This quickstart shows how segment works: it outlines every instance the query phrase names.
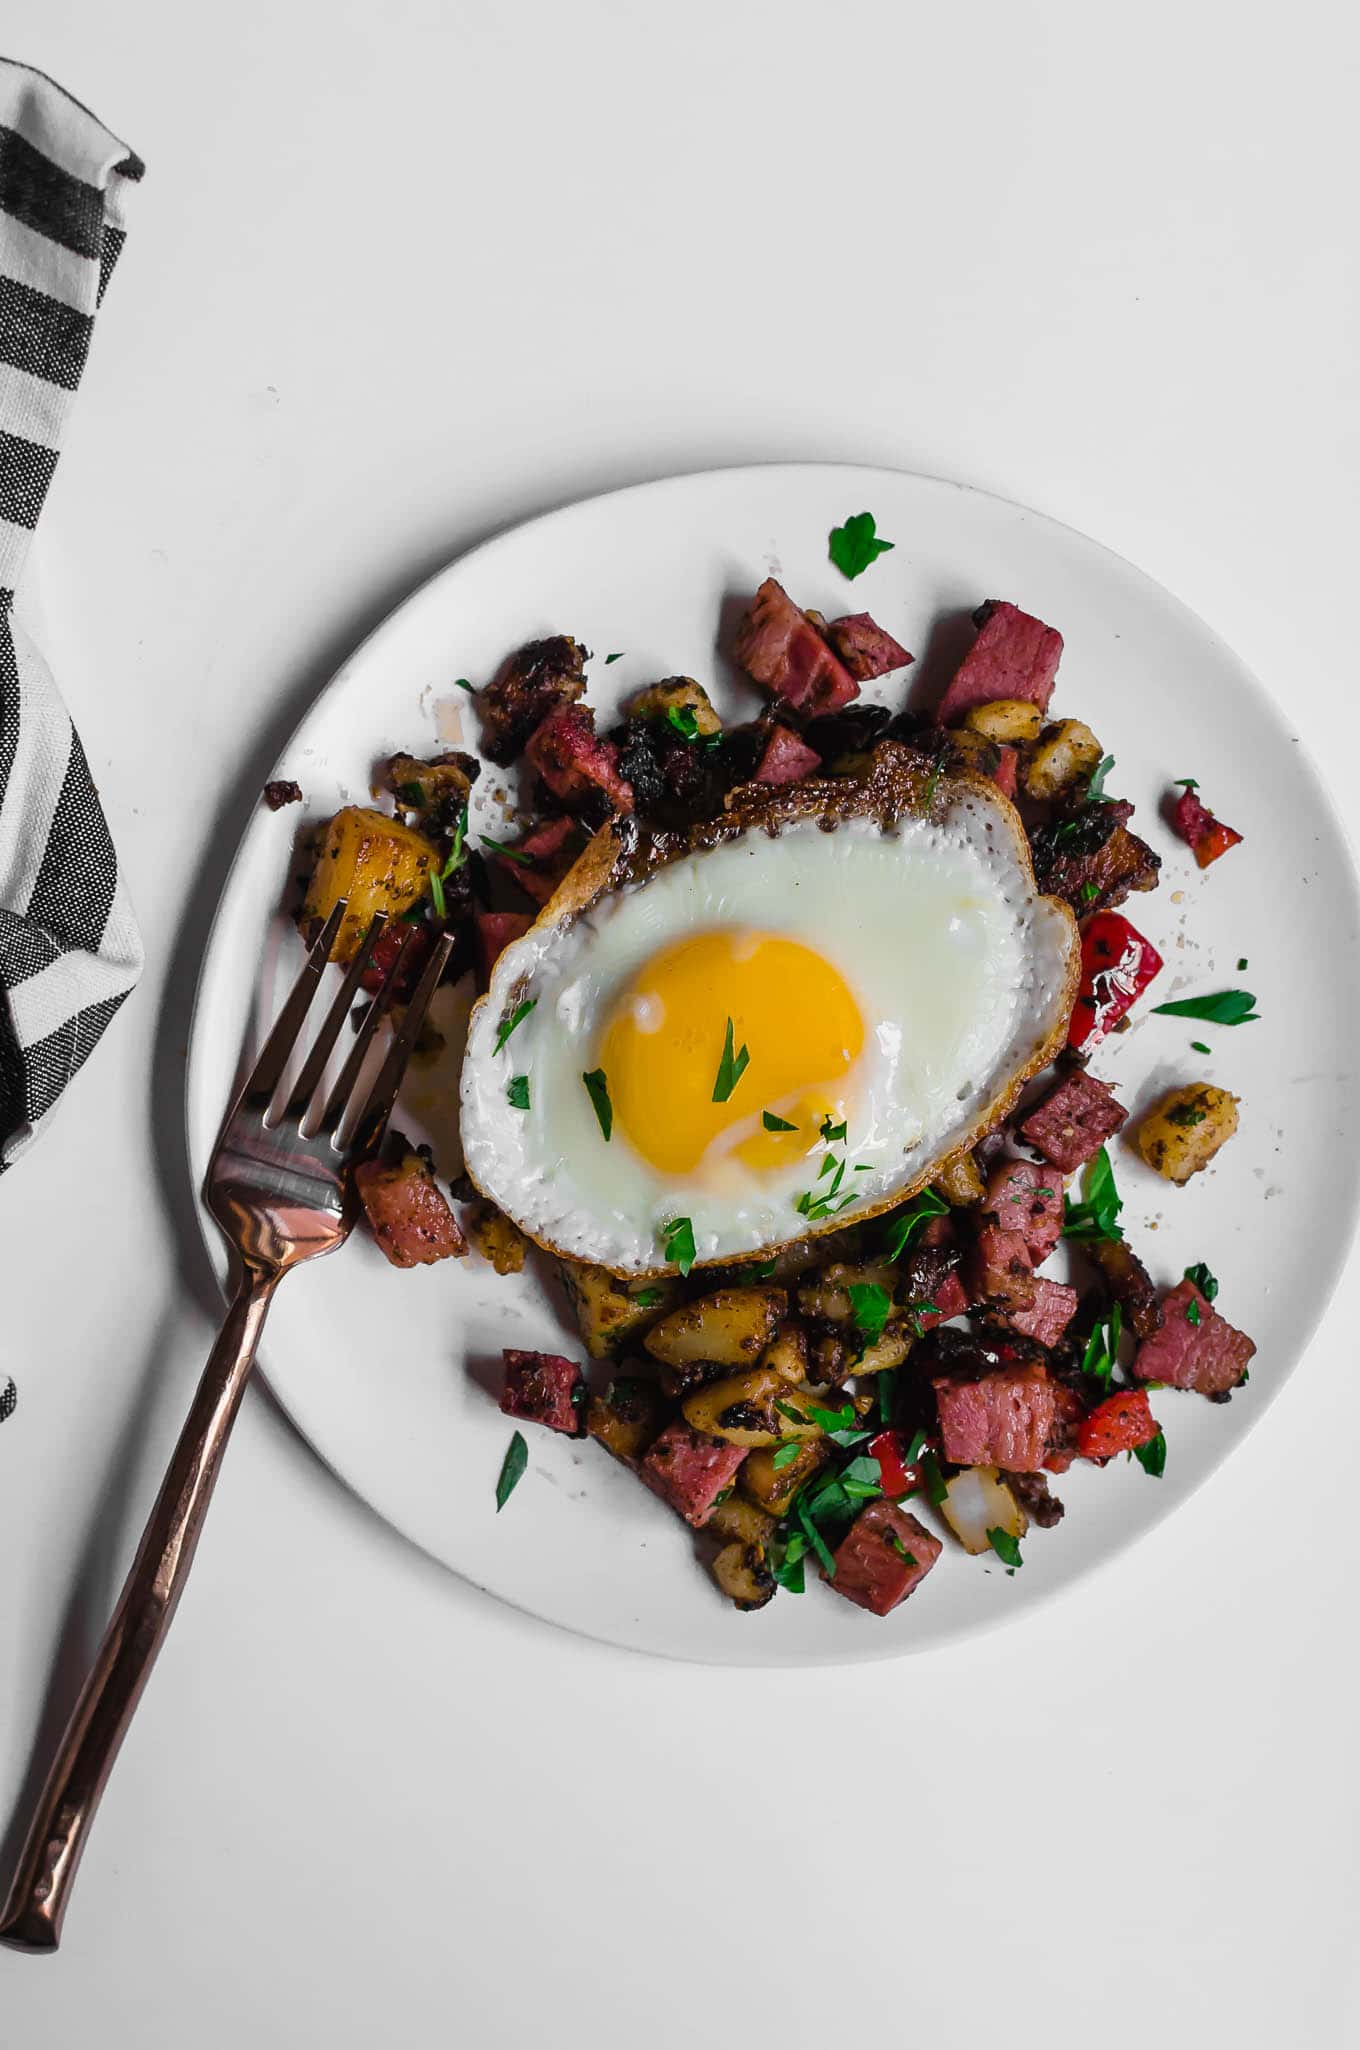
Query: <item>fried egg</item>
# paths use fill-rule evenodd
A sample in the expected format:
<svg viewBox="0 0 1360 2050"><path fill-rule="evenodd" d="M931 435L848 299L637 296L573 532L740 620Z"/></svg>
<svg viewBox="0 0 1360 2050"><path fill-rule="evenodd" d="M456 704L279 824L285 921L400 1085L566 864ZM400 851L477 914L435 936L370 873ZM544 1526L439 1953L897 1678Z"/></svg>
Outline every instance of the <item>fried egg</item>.
<svg viewBox="0 0 1360 2050"><path fill-rule="evenodd" d="M541 1245L629 1276L663 1269L692 1232L696 1263L759 1257L794 1239L874 1214L925 1185L941 1162L1001 1116L1027 1075L1050 1058L1067 1025L1076 968L1076 928L1068 908L1037 894L1020 821L994 787L967 776L947 782L927 811L885 807L869 788L859 809L828 783L752 800L747 817L654 862L631 860L621 828L606 828L533 928L503 953L472 1021L462 1080L462 1137L467 1168L478 1187Z"/></svg>

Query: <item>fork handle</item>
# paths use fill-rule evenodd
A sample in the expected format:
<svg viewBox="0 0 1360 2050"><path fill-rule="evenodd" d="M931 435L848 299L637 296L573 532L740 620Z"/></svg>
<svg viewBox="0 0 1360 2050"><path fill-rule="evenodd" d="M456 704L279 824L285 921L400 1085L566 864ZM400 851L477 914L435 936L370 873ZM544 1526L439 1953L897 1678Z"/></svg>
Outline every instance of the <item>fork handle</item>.
<svg viewBox="0 0 1360 2050"><path fill-rule="evenodd" d="M20 1950L55 1950L59 1943L67 1899L104 1786L180 1598L279 1273L247 1270L231 1303L170 1462L131 1569L44 1786L0 1921L0 1941Z"/></svg>

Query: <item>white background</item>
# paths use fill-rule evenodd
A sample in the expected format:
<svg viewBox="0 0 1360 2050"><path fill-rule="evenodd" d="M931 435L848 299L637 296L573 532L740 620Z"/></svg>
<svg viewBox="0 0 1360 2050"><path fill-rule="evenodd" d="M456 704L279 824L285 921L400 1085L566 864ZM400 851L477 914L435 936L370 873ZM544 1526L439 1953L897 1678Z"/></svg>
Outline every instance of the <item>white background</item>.
<svg viewBox="0 0 1360 2050"><path fill-rule="evenodd" d="M149 945L148 973L42 1144L0 1187L0 1362L22 1392L0 1440L0 1813L17 1803L44 1713L60 1717L124 1567L210 1337L211 1296L179 1154L183 1047L194 970L224 866L277 743L347 648L427 571L499 525L578 494L668 471L764 457L844 457L936 471L1024 500L1101 538L1181 593L1266 677L1347 797L1360 736L1352 625L1360 461L1354 208L1360 30L1337 8L1066 4L522 4L9 0L4 43L88 101L149 163L36 553L49 646L108 805ZM1356 1741L1356 1269L1270 1419L1182 1515L1118 1565L1019 1628L919 1662L804 1675L683 1669L581 1644L496 1607L407 1549L325 1475L260 1393L248 1399L185 1604L110 1786L56 1959L0 1956L3 2050L563 2044L669 2050L757 2035L790 2050L882 2037L970 2047L991 2026L1012 2049L1218 2043L1334 2047L1360 2033Z"/></svg>

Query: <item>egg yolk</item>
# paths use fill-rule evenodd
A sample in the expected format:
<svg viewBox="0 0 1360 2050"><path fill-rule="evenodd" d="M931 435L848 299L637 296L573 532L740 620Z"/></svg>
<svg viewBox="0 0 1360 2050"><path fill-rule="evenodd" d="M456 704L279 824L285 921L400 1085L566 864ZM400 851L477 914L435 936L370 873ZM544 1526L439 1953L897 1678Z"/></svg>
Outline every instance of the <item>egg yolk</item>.
<svg viewBox="0 0 1360 2050"><path fill-rule="evenodd" d="M818 953L795 941L762 932L729 929L701 933L661 949L644 964L608 1012L597 1051L613 1105L615 1125L640 1155L664 1174L692 1172L716 1139L731 1134L729 1150L754 1170L767 1171L788 1165L822 1142L816 1129L829 1114L838 1123L845 1112L837 1087L860 1054L865 1032L858 1004L840 973ZM723 1060L729 1019L734 1058L745 1048L748 1059L723 1102ZM791 1131L765 1129L764 1111L793 1127Z"/></svg>

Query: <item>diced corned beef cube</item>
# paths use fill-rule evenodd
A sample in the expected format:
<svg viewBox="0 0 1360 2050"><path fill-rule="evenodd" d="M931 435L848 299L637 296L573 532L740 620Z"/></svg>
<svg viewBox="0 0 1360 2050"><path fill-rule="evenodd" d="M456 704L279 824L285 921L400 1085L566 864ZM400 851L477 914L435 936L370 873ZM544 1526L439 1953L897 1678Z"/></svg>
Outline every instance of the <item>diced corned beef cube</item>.
<svg viewBox="0 0 1360 2050"><path fill-rule="evenodd" d="M1000 744L998 765L993 773L993 779L1003 794L1009 798L1015 798L1018 781L1018 751L1012 745Z"/></svg>
<svg viewBox="0 0 1360 2050"><path fill-rule="evenodd" d="M912 1593L934 1565L944 1547L913 1515L886 1499L865 1506L834 1553L835 1574L823 1576L835 1591L878 1616L886 1615Z"/></svg>
<svg viewBox="0 0 1360 2050"><path fill-rule="evenodd" d="M387 1259L399 1269L434 1263L450 1257L466 1257L468 1243L448 1203L435 1182L430 1164L423 1156L409 1149L396 1164L386 1165L376 1159L362 1163L355 1169L355 1184L371 1232Z"/></svg>
<svg viewBox="0 0 1360 2050"><path fill-rule="evenodd" d="M1172 810L1172 821L1176 830L1193 850L1199 866L1206 867L1234 846L1241 843L1243 836L1219 820L1202 803L1194 791L1186 787Z"/></svg>
<svg viewBox="0 0 1360 2050"><path fill-rule="evenodd" d="M862 683L911 664L915 658L866 613L844 616L830 622L825 629L825 636L852 677Z"/></svg>
<svg viewBox="0 0 1360 2050"><path fill-rule="evenodd" d="M1064 1173L1072 1173L1092 1158L1126 1121L1127 1113L1114 1096L1109 1086L1087 1073L1077 1072L1066 1078L1027 1115L1020 1127L1021 1136Z"/></svg>
<svg viewBox="0 0 1360 2050"><path fill-rule="evenodd" d="M1256 1349L1254 1341L1223 1318L1188 1277L1162 1298L1162 1328L1140 1344L1132 1370L1141 1381L1159 1383L1212 1396L1224 1394L1240 1384Z"/></svg>
<svg viewBox="0 0 1360 2050"><path fill-rule="evenodd" d="M584 690L584 664L587 651L570 637L560 635L527 644L509 657L496 677L477 694L476 700L482 723L483 749L490 759L506 767L517 757L536 726L555 707L581 698Z"/></svg>
<svg viewBox="0 0 1360 2050"><path fill-rule="evenodd" d="M394 990L396 999L409 997L426 965L434 943L434 928L425 925L413 926L400 919L392 919L376 936L359 984L367 994L377 995L400 957L402 965Z"/></svg>
<svg viewBox="0 0 1360 2050"><path fill-rule="evenodd" d="M1036 1277L1034 1303L1027 1309L1009 1312L1006 1320L1011 1328L1049 1348L1055 1347L1063 1336L1078 1306L1078 1295L1075 1288L1044 1277Z"/></svg>
<svg viewBox="0 0 1360 2050"><path fill-rule="evenodd" d="M753 780L759 783L781 785L803 780L821 767L821 757L786 726L775 725L771 730Z"/></svg>
<svg viewBox="0 0 1360 2050"><path fill-rule="evenodd" d="M1031 1307L1035 1298L1035 1283L1028 1243L1021 1230L1011 1230L983 1218L980 1223L969 1267L969 1277L974 1301L993 1303L1009 1313Z"/></svg>
<svg viewBox="0 0 1360 2050"><path fill-rule="evenodd" d="M580 845L580 828L573 819L564 816L539 824L515 846L514 853L525 858L518 861L510 854L493 854L493 861L514 883L540 905L546 903L571 864Z"/></svg>
<svg viewBox="0 0 1360 2050"><path fill-rule="evenodd" d="M536 728L525 749L525 755L551 793L568 806L600 793L614 812L630 812L633 807L633 788L619 770L617 746L595 734L593 709L583 705L572 703L558 705Z"/></svg>
<svg viewBox="0 0 1360 2050"><path fill-rule="evenodd" d="M1080 1427L1087 1412L1075 1389L1056 1379L1053 1383L1054 1421L1049 1434L1046 1456L1043 1463L1045 1470L1056 1473L1066 1473L1076 1457Z"/></svg>
<svg viewBox="0 0 1360 2050"><path fill-rule="evenodd" d="M1060 815L1033 832L1031 840L1036 878L1043 893L1062 897L1083 921L1123 903L1131 892L1149 890L1157 885L1162 858L1127 827L1135 807L1124 801L1085 802L1078 811Z"/></svg>
<svg viewBox="0 0 1360 2050"><path fill-rule="evenodd" d="M738 664L764 689L810 717L836 712L859 695L859 686L817 630L774 579L767 579L759 588L737 634L734 651Z"/></svg>
<svg viewBox="0 0 1360 2050"><path fill-rule="evenodd" d="M720 1494L730 1487L745 1456L745 1448L699 1433L681 1421L674 1422L655 1440L639 1466L641 1478L695 1528L704 1526Z"/></svg>
<svg viewBox="0 0 1360 2050"><path fill-rule="evenodd" d="M988 600L972 615L979 634L947 689L936 716L940 725L951 726L962 723L962 715L975 705L1006 699L1017 699L1033 702L1046 712L1063 647L1061 634L1007 601Z"/></svg>
<svg viewBox="0 0 1360 2050"><path fill-rule="evenodd" d="M1004 1231L1019 1232L1025 1240L1031 1265L1036 1268L1051 1255L1061 1236L1064 1219L1064 1179L1059 1169L1022 1160L1006 1160L999 1164L989 1180L983 1213L995 1218Z"/></svg>
<svg viewBox="0 0 1360 2050"><path fill-rule="evenodd" d="M580 1435L583 1428L575 1390L584 1386L578 1365L564 1357L538 1352L504 1349L505 1383L500 1402L501 1411L518 1419L532 1421L573 1437Z"/></svg>
<svg viewBox="0 0 1360 2050"><path fill-rule="evenodd" d="M935 1305L934 1311L922 1310L914 1314L922 1332L966 1313L971 1306L971 1298L958 1268L954 1267L935 1282L927 1299Z"/></svg>
<svg viewBox="0 0 1360 2050"><path fill-rule="evenodd" d="M533 921L529 914L479 910L475 914L478 954L482 980L488 984L496 961L503 950L527 931Z"/></svg>
<svg viewBox="0 0 1360 2050"><path fill-rule="evenodd" d="M963 1465L990 1465L1006 1471L1032 1472L1045 1463L1055 1419L1054 1389L1045 1368L1037 1362L987 1373L975 1381L959 1381L947 1378L934 1380L943 1453L949 1461Z"/></svg>

